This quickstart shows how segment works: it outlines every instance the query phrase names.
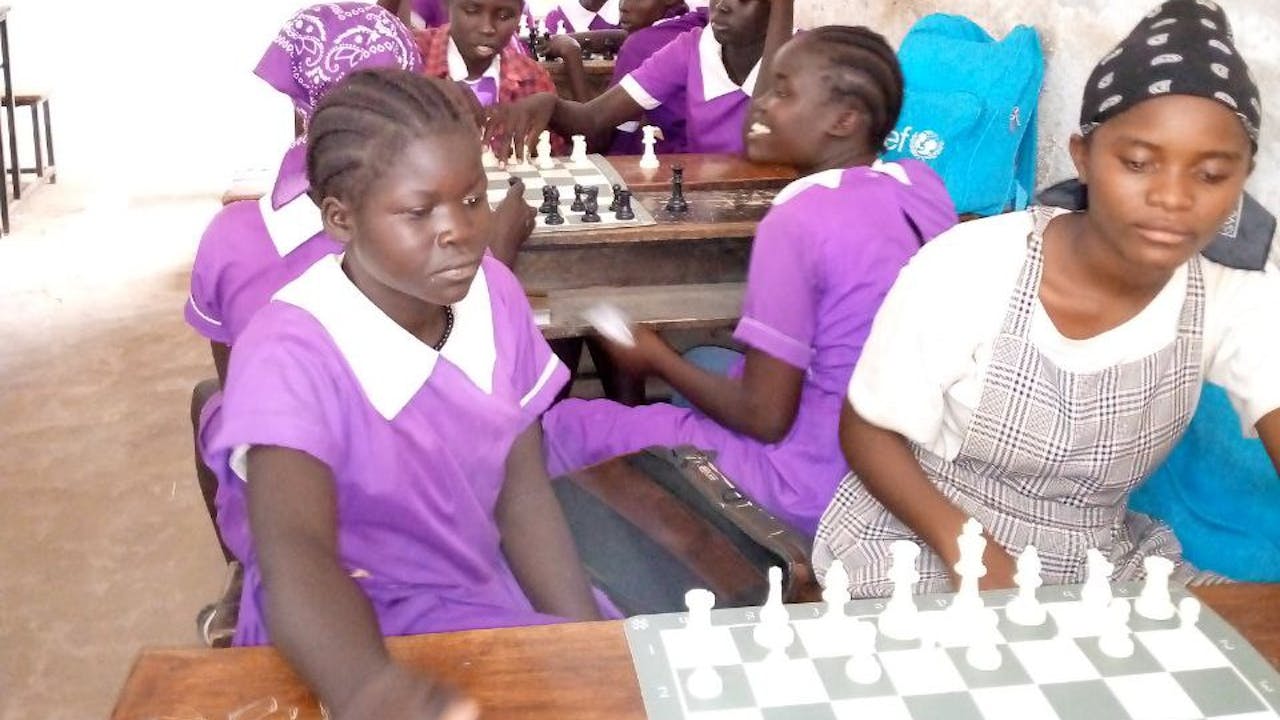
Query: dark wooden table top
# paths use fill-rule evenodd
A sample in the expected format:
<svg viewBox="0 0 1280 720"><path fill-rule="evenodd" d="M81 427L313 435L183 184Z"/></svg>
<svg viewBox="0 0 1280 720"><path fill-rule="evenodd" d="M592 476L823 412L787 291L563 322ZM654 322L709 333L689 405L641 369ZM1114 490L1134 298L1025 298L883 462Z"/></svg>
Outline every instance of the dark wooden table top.
<svg viewBox="0 0 1280 720"><path fill-rule="evenodd" d="M486 718L518 718L522 720L645 720L644 709L621 621L464 632L391 639L389 644L395 657L458 686L483 704ZM158 718L205 719L224 718L251 705L264 710L274 704L282 711L272 717L287 718L295 707L301 720L321 718L314 699L274 650L266 648L224 650L178 649L145 650L136 660L112 714L113 720L154 720ZM1280 668L1280 585L1241 584L1196 588L1194 593L1240 631L1274 665ZM254 717L268 717L264 712L254 711Z"/></svg>

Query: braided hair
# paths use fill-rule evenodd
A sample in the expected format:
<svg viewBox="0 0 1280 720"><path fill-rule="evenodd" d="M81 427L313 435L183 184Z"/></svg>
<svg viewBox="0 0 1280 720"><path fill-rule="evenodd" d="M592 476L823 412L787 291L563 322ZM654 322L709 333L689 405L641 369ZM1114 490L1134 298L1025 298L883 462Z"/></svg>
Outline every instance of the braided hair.
<svg viewBox="0 0 1280 720"><path fill-rule="evenodd" d="M380 68L355 72L321 99L308 129L307 174L312 198L319 204L326 197L335 197L357 206L380 169L384 168L413 140L434 132L463 130L478 137L478 130L454 84L398 69Z"/></svg>
<svg viewBox="0 0 1280 720"><path fill-rule="evenodd" d="M820 43L820 50L814 53L826 63L823 74L834 99L858 104L868 116L868 136L869 147L879 150L897 122L903 102L904 80L897 57L882 35L862 26L826 25L804 33L805 43Z"/></svg>

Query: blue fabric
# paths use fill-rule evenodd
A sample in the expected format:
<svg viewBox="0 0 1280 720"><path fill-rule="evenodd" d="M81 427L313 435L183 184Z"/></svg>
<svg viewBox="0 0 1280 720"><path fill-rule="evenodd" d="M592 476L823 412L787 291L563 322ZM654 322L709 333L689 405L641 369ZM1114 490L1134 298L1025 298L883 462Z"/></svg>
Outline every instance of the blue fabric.
<svg viewBox="0 0 1280 720"><path fill-rule="evenodd" d="M692 347L681 356L694 365L705 370L718 374L728 376L745 357L742 353L719 346L708 345ZM670 404L684 408L693 408L690 402L677 392L673 392Z"/></svg>
<svg viewBox="0 0 1280 720"><path fill-rule="evenodd" d="M904 104L897 125L885 142L884 159L914 158L925 162L943 178L959 213L990 215L1027 206L1035 181L1038 98L1044 75L1044 58L1036 30L1020 24L998 42L972 21L959 15L931 14L916 22L904 39L898 55L905 79Z"/></svg>
<svg viewBox="0 0 1280 720"><path fill-rule="evenodd" d="M1239 418L1222 388L1206 383L1196 413L1187 432L1161 468L1130 497L1130 508L1163 520L1171 526L1183 546L1185 558L1198 567L1241 581L1280 582L1280 480L1260 440L1243 437Z"/></svg>

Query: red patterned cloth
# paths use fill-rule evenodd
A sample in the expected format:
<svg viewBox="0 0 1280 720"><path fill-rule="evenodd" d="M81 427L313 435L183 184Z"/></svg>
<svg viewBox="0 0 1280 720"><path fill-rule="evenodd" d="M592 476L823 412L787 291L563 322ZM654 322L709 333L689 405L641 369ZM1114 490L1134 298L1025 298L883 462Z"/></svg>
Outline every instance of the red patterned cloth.
<svg viewBox="0 0 1280 720"><path fill-rule="evenodd" d="M510 103L540 92L556 93L556 88L549 74L538 61L520 53L509 42L501 52L499 92L499 103ZM450 24L437 27L414 31L414 36L424 60L423 75L449 80L448 53ZM553 133L552 138L553 154L559 155L567 152L568 142L563 138Z"/></svg>

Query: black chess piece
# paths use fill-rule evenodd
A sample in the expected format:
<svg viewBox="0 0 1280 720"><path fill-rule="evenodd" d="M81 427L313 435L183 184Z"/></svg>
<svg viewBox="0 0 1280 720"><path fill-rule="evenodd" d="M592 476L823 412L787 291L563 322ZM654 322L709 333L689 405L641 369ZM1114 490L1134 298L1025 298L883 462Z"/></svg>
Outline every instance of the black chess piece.
<svg viewBox="0 0 1280 720"><path fill-rule="evenodd" d="M574 199L569 209L574 212L584 212L583 198L584 188L581 184L574 184Z"/></svg>
<svg viewBox="0 0 1280 720"><path fill-rule="evenodd" d="M623 187L619 184L612 184L612 198L608 210L611 212L618 212L620 201L619 197Z"/></svg>
<svg viewBox="0 0 1280 720"><path fill-rule="evenodd" d="M558 206L558 197L555 196L556 190L554 185L545 185L542 189L543 202L539 208L539 213L543 214L547 214L553 211Z"/></svg>
<svg viewBox="0 0 1280 720"><path fill-rule="evenodd" d="M564 224L565 220L561 214L558 203L558 202L545 217L545 225L557 225Z"/></svg>
<svg viewBox="0 0 1280 720"><path fill-rule="evenodd" d="M688 204L684 197L683 188L683 168L679 165L672 166L671 195L665 206L668 212L681 213L688 211Z"/></svg>
<svg viewBox="0 0 1280 720"><path fill-rule="evenodd" d="M508 186L515 186L519 181L519 177L512 175L508 177Z"/></svg>
<svg viewBox="0 0 1280 720"><path fill-rule="evenodd" d="M632 193L628 190L619 190L616 196L617 206L615 213L616 220L631 220L636 217L631 206Z"/></svg>
<svg viewBox="0 0 1280 720"><path fill-rule="evenodd" d="M534 60L542 60L541 56L543 49L540 45L538 31L536 25L530 25L528 33L528 41L529 53Z"/></svg>
<svg viewBox="0 0 1280 720"><path fill-rule="evenodd" d="M584 202L585 211L581 217L582 223L597 223L601 222L601 217L598 212L598 200L594 197L588 196Z"/></svg>

